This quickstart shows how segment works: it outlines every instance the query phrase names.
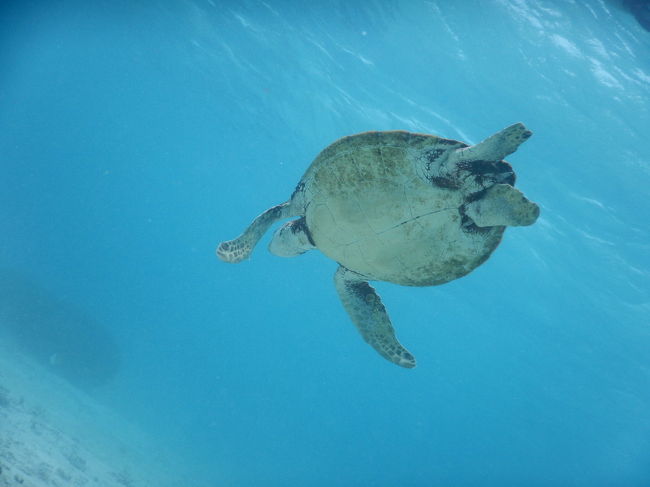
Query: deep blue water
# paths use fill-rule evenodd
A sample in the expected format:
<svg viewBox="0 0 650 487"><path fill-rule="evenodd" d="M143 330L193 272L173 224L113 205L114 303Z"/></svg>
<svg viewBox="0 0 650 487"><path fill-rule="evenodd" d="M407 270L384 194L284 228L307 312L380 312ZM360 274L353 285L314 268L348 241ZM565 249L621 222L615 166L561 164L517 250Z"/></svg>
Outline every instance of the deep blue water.
<svg viewBox="0 0 650 487"><path fill-rule="evenodd" d="M21 276L46 295L67 308L84 310L54 339L71 343L70 360L99 380L87 391L156 435L194 469L196 481L216 486L649 486L650 478L650 33L616 3L597 0L319 1L307 6L291 0L2 2L0 40L0 261L6 287ZM216 243L237 236L257 213L287 198L316 153L340 136L368 130L402 129L437 134L474 143L514 122L523 121L535 134L509 160L517 171L519 188L543 209L535 226L508 229L503 242L488 262L467 277L437 288L410 288L377 282L401 341L418 357L418 368L406 371L383 360L360 338L339 302L331 280L337 265L317 252L286 260L266 252L267 235L248 262L230 266L215 259ZM74 345L107 357L105 332L119 351L119 365L82 368L87 353L75 353ZM80 340L73 324L86 321L102 331ZM50 334L35 335L32 351L46 349Z"/></svg>

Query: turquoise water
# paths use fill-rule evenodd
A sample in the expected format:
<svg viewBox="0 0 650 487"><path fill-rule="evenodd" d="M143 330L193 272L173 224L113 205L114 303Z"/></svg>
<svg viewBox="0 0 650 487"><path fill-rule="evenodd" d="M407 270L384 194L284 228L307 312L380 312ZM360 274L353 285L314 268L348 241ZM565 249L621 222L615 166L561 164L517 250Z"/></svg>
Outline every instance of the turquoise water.
<svg viewBox="0 0 650 487"><path fill-rule="evenodd" d="M193 467L197 480L216 486L650 486L650 71L650 34L618 3L593 0L324 1L301 6L291 1L97 1L89 2L3 2L0 38L0 258L2 289L15 289L14 282L31 282L25 300L63 302L54 321L50 307L23 305L49 328L25 341L23 325L13 325L27 351L54 367L59 355L84 373L61 372L73 382L151 432ZM267 235L250 260L233 267L215 259L216 243L237 236L257 213L286 199L317 152L341 136L368 130L400 129L437 134L474 143L519 120L535 133L509 160L517 171L519 188L543 209L535 226L509 229L493 257L470 275L441 287L411 289L377 282L400 339L418 359L418 367L408 371L386 362L361 340L339 302L331 280L337 265L315 251L293 259L280 259L266 252ZM112 362L108 367L87 358L89 347Z"/></svg>

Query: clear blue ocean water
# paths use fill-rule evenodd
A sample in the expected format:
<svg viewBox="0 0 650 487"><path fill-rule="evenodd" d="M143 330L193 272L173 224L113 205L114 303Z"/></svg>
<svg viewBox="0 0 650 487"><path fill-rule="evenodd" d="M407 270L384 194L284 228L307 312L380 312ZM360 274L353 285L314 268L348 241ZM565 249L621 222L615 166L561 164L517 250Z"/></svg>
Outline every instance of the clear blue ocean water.
<svg viewBox="0 0 650 487"><path fill-rule="evenodd" d="M650 35L620 3L602 0L392 0L295 2L290 0L109 0L39 2L3 1L0 11L0 272L1 301L24 317L14 329L26 351L40 358L63 355L61 374L168 445L195 474L186 486L396 486L441 487L536 486L643 487L650 483ZM237 236L259 212L288 198L306 168L321 149L341 136L368 130L400 129L430 133L474 143L519 120L535 133L509 160L517 171L519 188L542 208L541 218L532 227L510 228L492 258L470 275L441 287L413 288L377 283L401 341L418 357L418 367L407 371L385 361L364 343L342 308L331 282L337 265L316 251L288 260L267 253L267 235L248 262L226 265L213 254L218 242Z"/></svg>

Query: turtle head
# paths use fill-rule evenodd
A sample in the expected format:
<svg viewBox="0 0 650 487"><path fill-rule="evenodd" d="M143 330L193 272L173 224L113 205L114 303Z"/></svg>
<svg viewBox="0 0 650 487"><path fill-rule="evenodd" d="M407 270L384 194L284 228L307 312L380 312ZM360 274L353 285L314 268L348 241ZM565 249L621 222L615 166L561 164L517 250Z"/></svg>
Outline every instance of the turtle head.
<svg viewBox="0 0 650 487"><path fill-rule="evenodd" d="M521 191L508 184L496 184L488 189L474 196L467 204L463 205L462 213L468 217L479 227L508 226L527 226L533 224L539 216L540 212L539 206L525 197Z"/></svg>
<svg viewBox="0 0 650 487"><path fill-rule="evenodd" d="M440 164L435 167L429 180L434 184L456 190L463 194L465 201L462 208L463 215L471 220L478 227L508 226L523 226L533 224L539 216L539 207L528 199L514 187L516 177L512 166L503 159L516 151L519 146L533 134L522 123L516 123L500 131L475 145L469 146L464 144L451 150Z"/></svg>
<svg viewBox="0 0 650 487"><path fill-rule="evenodd" d="M502 159L515 152L519 146L533 134L521 123L516 123L500 131L477 144L471 146L457 141L445 141L450 149L440 159L440 164L429 166L429 180L434 184L457 189L468 195L482 191L496 184L507 184L513 186L515 182L515 175L511 165Z"/></svg>
<svg viewBox="0 0 650 487"><path fill-rule="evenodd" d="M514 186L516 178L512 166L504 160L493 161L487 160L454 160L451 156L441 164L429 167L425 177L434 185L443 188L460 191L467 196L484 190L496 184L507 184Z"/></svg>

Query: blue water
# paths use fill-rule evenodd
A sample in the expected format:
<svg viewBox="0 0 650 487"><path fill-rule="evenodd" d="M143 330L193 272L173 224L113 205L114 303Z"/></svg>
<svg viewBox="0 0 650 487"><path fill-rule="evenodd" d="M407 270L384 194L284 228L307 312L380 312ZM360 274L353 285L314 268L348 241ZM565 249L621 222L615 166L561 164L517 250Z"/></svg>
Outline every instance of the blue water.
<svg viewBox="0 0 650 487"><path fill-rule="evenodd" d="M40 293L83 311L112 340L120 353L119 368L86 390L169 445L196 475L186 483L219 486L650 486L650 34L618 3L595 0L321 1L299 7L296 1L141 0L44 2L15 0L0 7L0 259L3 276L24 276ZM266 252L267 235L248 262L227 266L214 256L216 243L237 236L257 213L286 200L316 153L340 136L368 130L401 129L432 133L473 143L519 120L535 133L509 160L518 172L518 187L543 210L535 226L508 229L503 242L487 263L468 276L440 287L410 289L377 282L400 339L418 359L418 368L406 371L385 361L363 342L339 302L331 280L337 265L315 251L293 259L280 259ZM105 339L97 339L91 345L101 352ZM70 352L72 362L88 355Z"/></svg>

